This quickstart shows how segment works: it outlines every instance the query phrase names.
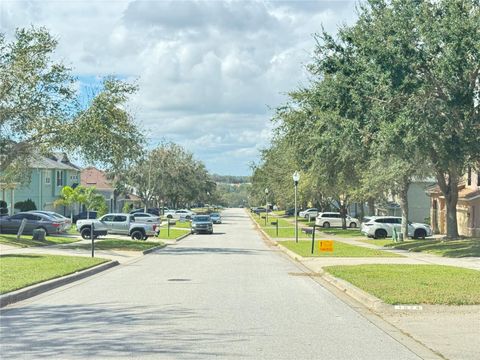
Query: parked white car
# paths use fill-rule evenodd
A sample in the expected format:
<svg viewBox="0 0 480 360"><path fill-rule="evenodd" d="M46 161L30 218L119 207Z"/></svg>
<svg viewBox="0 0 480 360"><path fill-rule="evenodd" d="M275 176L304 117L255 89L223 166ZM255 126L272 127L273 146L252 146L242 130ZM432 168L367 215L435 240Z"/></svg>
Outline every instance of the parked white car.
<svg viewBox="0 0 480 360"><path fill-rule="evenodd" d="M332 227L342 227L342 220L340 212L322 212L324 213L319 213L317 217L315 222L316 226L327 228ZM348 215L346 215L346 226L351 228L355 228L359 227L359 220Z"/></svg>
<svg viewBox="0 0 480 360"><path fill-rule="evenodd" d="M137 213L130 214L133 215L133 221L138 222L147 222L152 223L161 224L161 220L159 216L156 216L152 214L148 213L137 212Z"/></svg>
<svg viewBox="0 0 480 360"><path fill-rule="evenodd" d="M170 219L174 219L173 218L181 220L184 219L190 220L196 213L186 209L182 209L178 210L173 210L167 211L164 216Z"/></svg>
<svg viewBox="0 0 480 360"><path fill-rule="evenodd" d="M310 218L314 218L317 217L319 212L317 208L310 208L303 211L299 212L299 217L302 217L306 219Z"/></svg>
<svg viewBox="0 0 480 360"><path fill-rule="evenodd" d="M369 221L362 223L361 232L365 235L377 239L389 237L393 236L393 228L400 234L401 230L402 217L384 216L374 216L376 217L371 217ZM424 239L425 237L432 236L432 231L429 225L421 223L408 223L408 236L417 239L419 238Z"/></svg>

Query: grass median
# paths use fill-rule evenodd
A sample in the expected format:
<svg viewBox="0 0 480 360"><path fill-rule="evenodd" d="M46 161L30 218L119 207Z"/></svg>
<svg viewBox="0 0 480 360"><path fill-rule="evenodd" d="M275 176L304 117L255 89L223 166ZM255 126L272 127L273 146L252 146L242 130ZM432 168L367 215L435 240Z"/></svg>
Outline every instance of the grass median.
<svg viewBox="0 0 480 360"><path fill-rule="evenodd" d="M480 271L447 266L433 265L380 265L333 266L323 267L326 271L337 277L345 280L389 304L421 304L466 305L480 304Z"/></svg>
<svg viewBox="0 0 480 360"><path fill-rule="evenodd" d="M178 229L174 229L170 228L169 234L167 228L162 227L160 233L157 238L159 239L170 240L174 240L189 233L190 233L190 227L188 227L188 230Z"/></svg>
<svg viewBox="0 0 480 360"><path fill-rule="evenodd" d="M0 256L0 294L2 294L16 290L48 280L67 275L83 270L108 261L100 258L94 258L71 256L42 255L36 254L12 254L10 255L4 255Z"/></svg>
<svg viewBox="0 0 480 360"><path fill-rule="evenodd" d="M0 234L0 243L7 245L19 247L28 247L43 246L65 244L77 242L81 238L64 237L60 236L47 236L45 241L33 240L31 235L22 235L17 241L17 236L13 234Z"/></svg>
<svg viewBox="0 0 480 360"><path fill-rule="evenodd" d="M320 251L319 246L321 239L315 242L314 253L311 255L311 241L300 241L297 243L294 241L283 241L279 242L281 245L303 257L404 257L401 255L384 251L342 243L343 242L334 241L334 248L333 252L326 252Z"/></svg>
<svg viewBox="0 0 480 360"><path fill-rule="evenodd" d="M131 240L109 239L96 239L95 242L95 250L107 250L130 251L142 251L150 249L157 246L162 244L158 242L139 241ZM91 243L84 243L82 244L75 244L66 246L63 248L70 249L91 249Z"/></svg>

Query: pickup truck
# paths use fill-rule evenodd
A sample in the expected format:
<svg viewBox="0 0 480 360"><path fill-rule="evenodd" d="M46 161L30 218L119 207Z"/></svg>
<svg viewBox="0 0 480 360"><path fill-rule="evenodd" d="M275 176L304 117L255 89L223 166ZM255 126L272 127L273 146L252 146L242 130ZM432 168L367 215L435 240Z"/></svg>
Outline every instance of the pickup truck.
<svg viewBox="0 0 480 360"><path fill-rule="evenodd" d="M78 220L76 226L83 239L90 239L92 223L94 226L94 236L96 237L108 234L128 235L134 240L146 240L151 236L155 236L159 229L157 224L153 223L147 223L143 222L139 219L135 219L134 214L114 213L109 213L98 219L92 219Z"/></svg>

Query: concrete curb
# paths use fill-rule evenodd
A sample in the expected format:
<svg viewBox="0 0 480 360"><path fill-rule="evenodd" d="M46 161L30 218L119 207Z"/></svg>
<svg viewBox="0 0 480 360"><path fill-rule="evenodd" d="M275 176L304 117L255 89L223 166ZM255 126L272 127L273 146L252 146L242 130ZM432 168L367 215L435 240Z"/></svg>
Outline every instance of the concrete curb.
<svg viewBox="0 0 480 360"><path fill-rule="evenodd" d="M361 303L368 308L374 310L384 310L393 309L393 306L385 303L378 298L368 293L348 282L344 280L335 277L327 272L323 270L320 272L316 272L308 266L308 263L304 262L302 257L294 252L286 248L280 244L278 244L278 247L291 258L296 261L301 262L303 266L304 266L312 272L320 274L323 279L343 292L356 300Z"/></svg>
<svg viewBox="0 0 480 360"><path fill-rule="evenodd" d="M324 280L362 304L366 307L373 310L389 310L394 309L394 306L385 303L381 300L346 281L335 277L327 272L323 270L320 272L316 272L309 267L308 263L303 261L303 257L290 250L283 246L273 239L258 225L256 221L252 218L257 228L271 243L275 245L283 252L292 259L299 262L309 270L320 275Z"/></svg>
<svg viewBox="0 0 480 360"><path fill-rule="evenodd" d="M191 235L191 232L189 232L181 236L176 239L175 238L175 243L182 240L187 237Z"/></svg>
<svg viewBox="0 0 480 360"><path fill-rule="evenodd" d="M110 261L100 265L68 275L59 278L53 279L21 289L6 294L0 295L0 308L4 307L10 304L24 300L38 295L64 285L77 281L104 271L120 264L118 261Z"/></svg>
<svg viewBox="0 0 480 360"><path fill-rule="evenodd" d="M143 255L145 255L155 251L163 248L167 246L167 244L163 244L158 246L142 251Z"/></svg>

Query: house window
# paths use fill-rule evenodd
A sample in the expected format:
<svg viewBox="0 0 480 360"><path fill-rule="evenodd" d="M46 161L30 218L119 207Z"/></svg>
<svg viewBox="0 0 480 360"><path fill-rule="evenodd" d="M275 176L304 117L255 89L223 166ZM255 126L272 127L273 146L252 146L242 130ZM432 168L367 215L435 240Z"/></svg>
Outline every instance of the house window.
<svg viewBox="0 0 480 360"><path fill-rule="evenodd" d="M51 184L51 178L49 174L46 174L45 177L45 184Z"/></svg>
<svg viewBox="0 0 480 360"><path fill-rule="evenodd" d="M477 174L477 187L480 187L480 171L478 171Z"/></svg>
<svg viewBox="0 0 480 360"><path fill-rule="evenodd" d="M56 174L56 186L63 186L63 171L57 171Z"/></svg>
<svg viewBox="0 0 480 360"><path fill-rule="evenodd" d="M71 181L78 181L78 175L71 175L70 178Z"/></svg>
<svg viewBox="0 0 480 360"><path fill-rule="evenodd" d="M469 186L471 185L472 175L472 170L470 166L468 166L467 179L467 185Z"/></svg>

